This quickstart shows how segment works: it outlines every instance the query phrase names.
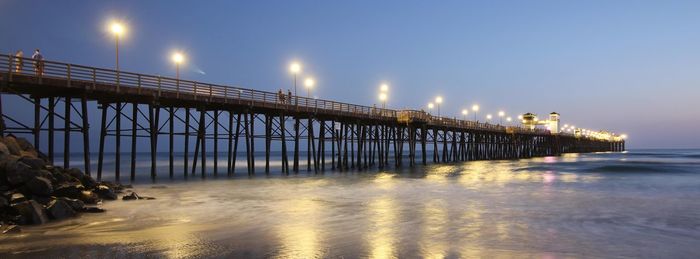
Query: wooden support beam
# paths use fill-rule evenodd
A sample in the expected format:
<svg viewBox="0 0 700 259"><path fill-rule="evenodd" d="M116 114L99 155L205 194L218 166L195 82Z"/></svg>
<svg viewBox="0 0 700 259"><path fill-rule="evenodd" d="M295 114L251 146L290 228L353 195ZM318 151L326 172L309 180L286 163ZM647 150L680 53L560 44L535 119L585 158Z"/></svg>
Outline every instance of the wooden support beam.
<svg viewBox="0 0 700 259"><path fill-rule="evenodd" d="M136 157L137 133L136 128L137 130L138 114L138 104L134 102L132 105L132 116L131 139L131 150L130 154L131 158L130 165L130 181L135 181L136 165Z"/></svg>

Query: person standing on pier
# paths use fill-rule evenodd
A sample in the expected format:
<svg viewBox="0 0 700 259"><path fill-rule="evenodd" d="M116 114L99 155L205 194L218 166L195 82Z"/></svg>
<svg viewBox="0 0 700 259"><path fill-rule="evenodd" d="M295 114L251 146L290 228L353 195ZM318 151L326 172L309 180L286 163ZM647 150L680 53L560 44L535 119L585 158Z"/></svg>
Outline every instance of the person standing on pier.
<svg viewBox="0 0 700 259"><path fill-rule="evenodd" d="M283 103L284 103L284 95L281 89L279 89L278 92L278 102Z"/></svg>
<svg viewBox="0 0 700 259"><path fill-rule="evenodd" d="M17 73L21 73L23 65L23 52L22 50L18 50L15 54L15 72Z"/></svg>
<svg viewBox="0 0 700 259"><path fill-rule="evenodd" d="M41 54L39 48L38 50L37 48L31 58L35 60L34 62L35 70L37 76L43 76L44 72L44 66L43 55Z"/></svg>
<svg viewBox="0 0 700 259"><path fill-rule="evenodd" d="M288 97L288 100L289 104L292 104L292 94L291 90L288 89L288 95L287 93Z"/></svg>

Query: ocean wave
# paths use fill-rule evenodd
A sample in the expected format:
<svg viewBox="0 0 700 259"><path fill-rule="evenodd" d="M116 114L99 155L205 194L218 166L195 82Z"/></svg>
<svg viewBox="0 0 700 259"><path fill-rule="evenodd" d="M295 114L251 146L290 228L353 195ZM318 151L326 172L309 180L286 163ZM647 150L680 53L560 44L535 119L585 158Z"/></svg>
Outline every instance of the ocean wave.
<svg viewBox="0 0 700 259"><path fill-rule="evenodd" d="M605 165L593 167L579 169L578 172L605 173L684 173L689 172L688 170L674 166L661 166L649 164L648 165L642 164L615 164L611 165Z"/></svg>

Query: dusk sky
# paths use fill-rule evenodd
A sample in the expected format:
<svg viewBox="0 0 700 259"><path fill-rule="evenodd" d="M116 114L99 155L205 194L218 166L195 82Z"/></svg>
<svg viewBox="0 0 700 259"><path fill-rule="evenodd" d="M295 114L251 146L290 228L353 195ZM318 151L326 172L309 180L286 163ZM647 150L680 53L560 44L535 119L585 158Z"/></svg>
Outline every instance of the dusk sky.
<svg viewBox="0 0 700 259"><path fill-rule="evenodd" d="M443 95L442 115L461 116L459 112L477 102L482 107L479 118L502 109L514 117L519 113L532 112L544 117L553 110L561 114L562 122L592 129L606 129L630 135L628 148L699 148L700 142L700 1L247 1L51 1L1 0L0 5L0 51L9 54L21 48L29 57L34 48L40 48L46 59L109 68L114 67L114 39L106 27L111 20L123 20L128 29L120 44L120 67L125 71L173 76L175 69L169 58L174 49L186 52L187 60L181 78L272 91L292 88L288 65L295 59L303 64L303 75L312 75L319 83L313 94L321 98L367 105L377 104L378 86L385 81L391 85L388 105L392 108L424 109L435 96Z"/></svg>

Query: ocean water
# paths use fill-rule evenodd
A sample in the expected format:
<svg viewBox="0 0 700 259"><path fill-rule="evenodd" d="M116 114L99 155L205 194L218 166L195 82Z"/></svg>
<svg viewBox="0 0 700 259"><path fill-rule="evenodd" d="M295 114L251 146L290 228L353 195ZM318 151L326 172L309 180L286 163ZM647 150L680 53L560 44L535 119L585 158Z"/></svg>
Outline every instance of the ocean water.
<svg viewBox="0 0 700 259"><path fill-rule="evenodd" d="M138 173L147 176L135 184L134 190L141 195L154 196L158 200L122 201L104 202L105 214L83 214L76 218L40 226L25 227L20 235L0 235L0 257L74 258L136 257L192 258L207 257L262 258L490 258L494 257L577 258L700 258L700 150L634 150L623 153L567 154L562 156L502 161L480 161L384 170L337 172L328 171L317 175L303 171L299 175L282 176L277 173L265 175L262 170L250 178L241 168L235 176L167 180L167 166L159 166L159 180L154 183L148 181L148 171ZM149 167L148 159L138 159L142 171ZM239 161L237 165L245 166L245 156ZM128 167L123 167L122 175L128 175ZM181 179L182 168L175 172ZM160 154L159 161L168 161Z"/></svg>

